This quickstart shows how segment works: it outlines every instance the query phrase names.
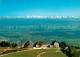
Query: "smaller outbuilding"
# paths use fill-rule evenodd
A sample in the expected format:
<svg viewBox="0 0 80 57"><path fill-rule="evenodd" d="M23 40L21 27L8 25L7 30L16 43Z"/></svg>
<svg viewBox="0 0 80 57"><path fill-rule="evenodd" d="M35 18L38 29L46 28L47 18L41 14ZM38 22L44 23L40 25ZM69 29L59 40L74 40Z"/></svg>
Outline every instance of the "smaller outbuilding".
<svg viewBox="0 0 80 57"><path fill-rule="evenodd" d="M52 47L56 48L59 48L59 43L58 42L54 42L54 46Z"/></svg>
<svg viewBox="0 0 80 57"><path fill-rule="evenodd" d="M59 43L58 42L54 40L52 43L54 49L55 48L59 48Z"/></svg>

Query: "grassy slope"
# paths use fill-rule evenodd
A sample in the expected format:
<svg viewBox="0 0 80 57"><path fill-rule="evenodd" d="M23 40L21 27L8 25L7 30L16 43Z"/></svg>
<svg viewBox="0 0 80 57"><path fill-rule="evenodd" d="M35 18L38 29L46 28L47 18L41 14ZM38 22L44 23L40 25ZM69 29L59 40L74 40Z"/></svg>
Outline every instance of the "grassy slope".
<svg viewBox="0 0 80 57"><path fill-rule="evenodd" d="M68 57L66 55L61 52L51 52L43 54L42 53L41 57Z"/></svg>
<svg viewBox="0 0 80 57"><path fill-rule="evenodd" d="M80 52L80 49L78 49L76 50ZM80 57L80 56L79 55L79 57Z"/></svg>
<svg viewBox="0 0 80 57"><path fill-rule="evenodd" d="M77 49L77 51L80 51L80 49Z"/></svg>
<svg viewBox="0 0 80 57"><path fill-rule="evenodd" d="M53 49L49 49L47 50L38 50L26 51L15 53L10 55L2 56L5 57L37 57L37 55L43 52L49 52L49 53L41 55L41 57L48 57L55 56L53 57L57 56L55 57L61 57L59 56L63 57L61 56L66 57L68 57L66 55L61 52L56 53L58 52L54 52L57 51Z"/></svg>

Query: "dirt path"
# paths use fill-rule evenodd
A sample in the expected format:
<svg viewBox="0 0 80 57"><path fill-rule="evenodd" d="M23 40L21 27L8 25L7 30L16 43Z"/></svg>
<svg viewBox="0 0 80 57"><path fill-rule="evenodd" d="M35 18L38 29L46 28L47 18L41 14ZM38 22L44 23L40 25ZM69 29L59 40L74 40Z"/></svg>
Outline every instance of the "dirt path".
<svg viewBox="0 0 80 57"><path fill-rule="evenodd" d="M53 51L43 52L37 55L39 56L36 57L40 57L42 54L50 52L61 52L59 49L55 51Z"/></svg>
<svg viewBox="0 0 80 57"><path fill-rule="evenodd" d="M43 52L39 54L38 55L37 57L41 57L39 56L45 53L47 52Z"/></svg>
<svg viewBox="0 0 80 57"><path fill-rule="evenodd" d="M29 50L24 50L20 51L9 53L1 55L0 56L1 57L7 55L9 55L15 53L26 51L31 51Z"/></svg>

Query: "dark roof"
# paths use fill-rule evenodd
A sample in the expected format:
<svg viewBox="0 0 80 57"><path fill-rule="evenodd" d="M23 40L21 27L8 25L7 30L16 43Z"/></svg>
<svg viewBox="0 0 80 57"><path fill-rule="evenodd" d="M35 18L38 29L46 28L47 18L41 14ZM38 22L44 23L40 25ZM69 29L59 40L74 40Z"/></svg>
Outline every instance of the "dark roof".
<svg viewBox="0 0 80 57"><path fill-rule="evenodd" d="M35 44L40 45L45 45L50 44L48 42L44 41L37 41L37 43Z"/></svg>

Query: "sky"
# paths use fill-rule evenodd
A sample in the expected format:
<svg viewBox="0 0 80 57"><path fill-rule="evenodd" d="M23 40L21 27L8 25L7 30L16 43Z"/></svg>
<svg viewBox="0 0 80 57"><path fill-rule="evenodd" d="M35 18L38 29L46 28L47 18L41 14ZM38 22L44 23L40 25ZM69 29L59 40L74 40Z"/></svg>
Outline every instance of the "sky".
<svg viewBox="0 0 80 57"><path fill-rule="evenodd" d="M32 16L32 15L35 16L80 16L80 0L0 0L0 16L29 16L27 15Z"/></svg>

